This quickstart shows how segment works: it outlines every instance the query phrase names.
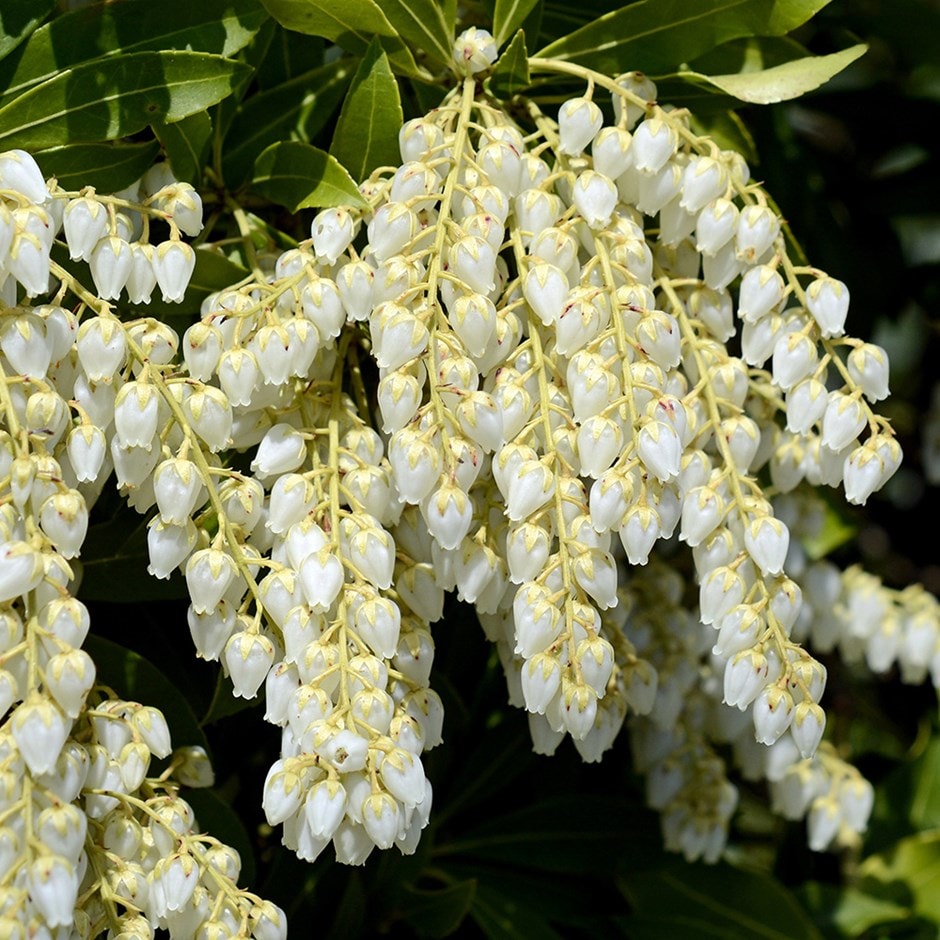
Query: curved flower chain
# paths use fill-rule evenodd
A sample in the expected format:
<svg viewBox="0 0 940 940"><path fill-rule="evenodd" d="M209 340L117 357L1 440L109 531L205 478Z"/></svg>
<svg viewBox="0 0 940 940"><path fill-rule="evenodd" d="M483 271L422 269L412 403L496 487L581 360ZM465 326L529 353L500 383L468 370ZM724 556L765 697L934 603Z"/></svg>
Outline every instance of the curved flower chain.
<svg viewBox="0 0 940 940"><path fill-rule="evenodd" d="M0 155L0 644L0 879L12 889L0 911L11 934L75 922L76 935L150 936L158 925L177 935L283 936L283 914L238 888L235 853L200 834L174 783L203 779L199 756L179 751L158 779L147 777L150 757L171 753L163 716L95 686L94 663L81 649L89 617L69 588L93 501L111 474L134 508L149 516L150 573L162 579L184 569L191 602L188 620L197 656L220 661L239 697L267 696L266 718L281 729L281 754L264 783L263 808L292 851L312 861L331 843L338 860L361 865L376 846L414 852L431 808L421 754L441 741L443 706L428 683L446 591L473 605L505 668L511 702L528 710L535 750L551 754L567 734L585 760L599 760L625 725L669 847L710 861L720 856L738 797L715 745L729 745L744 777L769 779L774 807L789 819L807 815L812 848L851 844L866 827L872 789L823 737L825 670L798 641L886 670L898 658L905 680L940 679L939 605L920 588L891 593L863 571L808 563L800 547L811 486L843 486L849 502L862 503L897 470L901 451L875 406L889 391L885 351L844 334L849 291L822 271L793 262L780 220L741 157L692 132L686 113L659 106L654 85L638 72L612 79L565 62L531 59L530 69L581 79L586 89L550 116L524 100L510 114L484 92L478 78L496 56L491 38L477 29L459 38L455 55L466 76L439 108L401 128L401 166L378 169L361 187L369 210L324 209L314 220L310 239L278 255L257 254L248 214L232 205L252 273L209 298L181 341L164 322L118 317L120 301L181 300L196 259L181 235L201 232L201 200L160 163L132 190L113 196L59 190L21 150ZM680 563L666 566L655 546L690 547L700 601L687 605ZM51 258L56 239L90 268L93 292ZM605 125L598 90L611 97L615 122ZM169 237L152 246L151 232L164 225Z"/></svg>

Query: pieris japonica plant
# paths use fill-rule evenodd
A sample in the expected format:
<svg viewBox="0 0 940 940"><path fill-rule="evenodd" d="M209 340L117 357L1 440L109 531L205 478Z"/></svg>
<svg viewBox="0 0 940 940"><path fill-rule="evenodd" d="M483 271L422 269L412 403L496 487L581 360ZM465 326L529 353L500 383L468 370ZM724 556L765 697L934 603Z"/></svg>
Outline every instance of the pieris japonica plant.
<svg viewBox="0 0 940 940"><path fill-rule="evenodd" d="M560 48L529 57L515 19L453 32L419 57L397 5L383 45L368 46L338 121L350 127L365 95L393 100L394 137L377 158L334 138L333 156L298 140L275 142L254 157L254 191L236 189L238 140L221 148L228 115L198 113L248 82L247 65L190 50L160 61L161 69L229 67L226 89L185 114L170 104L120 137L151 126L157 139L134 183L110 192L61 160L54 116L34 146L10 146L0 156L0 935L13 937L286 937L285 911L240 884L240 852L204 831L185 794L214 783L210 759L200 746L173 747L164 701L135 702L108 685L83 644L97 628L81 595L86 539L99 505L116 493L145 521L148 576L185 585L190 655L218 665L234 698L261 702L277 751L254 798L286 852L356 866L383 852L415 854L436 811L427 756L448 734L433 658L448 597L470 605L503 670L509 704L525 711L534 752L551 756L567 739L584 762L630 760L660 821L663 845L690 861L716 862L727 852L743 781L786 820L802 820L811 850L859 849L875 791L827 730L827 668L820 657L940 686L940 605L924 588L892 589L858 565L843 570L811 549L829 492L861 507L899 471L902 450L880 404L889 396L888 352L853 333L849 286L808 262L743 155L706 133L643 72L595 67ZM339 40L318 20L320 3L241 3L248 39L265 21ZM59 79L32 84L0 101L0 144L31 141L19 114ZM433 105L404 116L390 66L419 79L431 70L446 87ZM65 22L81 29L116 10L54 17L27 41L24 61ZM142 160L147 141L109 147L120 158ZM428 37L453 20L453 11L436 10ZM301 198L285 197L285 177L307 186ZM162 52L135 52L145 73ZM255 68L264 49L250 44L244 60ZM259 196L299 211L278 215Z"/></svg>

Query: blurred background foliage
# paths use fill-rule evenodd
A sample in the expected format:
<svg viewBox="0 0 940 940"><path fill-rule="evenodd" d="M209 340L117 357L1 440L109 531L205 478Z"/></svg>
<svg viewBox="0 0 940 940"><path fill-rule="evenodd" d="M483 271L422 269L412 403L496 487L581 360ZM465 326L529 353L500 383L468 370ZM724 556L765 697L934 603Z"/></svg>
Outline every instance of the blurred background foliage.
<svg viewBox="0 0 940 940"><path fill-rule="evenodd" d="M256 890L285 907L298 934L331 938L462 935L491 937L766 938L936 938L940 929L940 754L934 689L906 687L894 676L873 680L830 659L830 722L879 793L871 829L858 858L815 855L806 849L803 827L770 816L762 786L746 784L727 859L716 867L690 866L661 850L658 819L647 809L623 742L598 765L584 765L567 742L552 759L532 755L524 713L508 708L502 672L469 608L451 600L439 627L433 683L445 699L445 746L426 755L436 806L416 857L376 852L362 869L299 862L264 823L259 803L264 774L278 751L277 731L262 721L263 706L233 699L217 667L192 657L183 580L148 580L144 521L107 492L98 504L86 549L82 593L101 632L89 644L102 677L120 693L163 706L177 742L207 745L216 766L217 787L188 794L204 826L240 849ZM718 44L683 34L643 43L625 36L619 69L648 68L660 80L661 100L694 106L700 128L743 149L813 263L845 281L851 290L853 332L885 345L892 359L892 396L887 405L907 457L900 474L863 511L832 502L829 522L834 561L844 566L858 561L896 588L918 580L940 593L940 556L930 523L938 518L940 432L934 407L940 300L940 196L935 128L940 120L940 5L934 0L834 0L829 4L740 0L750 10L805 7L807 22L785 37L754 39L746 29L715 34ZM434 105L444 92L439 51L418 48L398 22L381 47L297 32L278 24L304 0L99 3L66 10L47 0L6 0L0 7L0 145L37 149L45 172L112 191L132 181L163 151L178 176L201 186L211 220L203 239L225 238L227 199L251 209L259 231L283 246L306 236L311 210L291 214L296 194L274 191L262 171L288 140L313 161L313 186L349 184L334 158L354 171L360 102L346 94L381 96L399 71L400 113L390 97L380 120L391 126ZM471 0L460 5L421 0L411 8L474 25L521 25L528 52L550 46L620 5L595 0ZM766 107L736 101L691 75L723 75L851 49L861 42L868 51L815 92ZM239 258L203 252L186 304L151 313L185 327L209 292L240 277ZM683 10L715 4L647 0L627 6L666 25L679 22ZM113 113L101 112L101 76L132 55ZM521 36L499 79L507 95L527 82ZM30 131L22 115L51 115L61 99L65 117ZM532 93L549 102L563 100L571 88L536 83ZM170 49L189 49L190 58L167 63ZM669 58L670 50L694 50L692 61ZM368 0L355 0L347 9L371 11ZM192 98L197 80L209 97Z"/></svg>

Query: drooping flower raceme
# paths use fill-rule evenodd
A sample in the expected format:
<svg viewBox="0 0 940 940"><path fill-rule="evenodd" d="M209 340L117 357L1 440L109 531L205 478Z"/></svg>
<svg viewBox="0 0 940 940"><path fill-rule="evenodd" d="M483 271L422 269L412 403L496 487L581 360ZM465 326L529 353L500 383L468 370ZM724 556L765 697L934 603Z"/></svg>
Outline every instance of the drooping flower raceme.
<svg viewBox="0 0 940 940"><path fill-rule="evenodd" d="M263 784L262 809L290 849L310 861L329 848L341 863L362 864L375 848L414 852L431 813L432 789L421 758L442 740L442 701L433 688L434 632L448 591L473 606L505 669L510 703L527 710L535 751L550 755L568 735L585 761L599 761L624 728L668 847L691 859L721 856L738 797L721 745L745 779L768 779L775 810L807 821L811 848L853 844L866 826L872 789L824 738L826 670L801 643L885 670L896 660L908 681L940 680L940 614L927 592L893 593L862 571L809 562L803 549L815 486L843 486L848 501L862 504L897 471L901 455L890 426L873 408L889 392L885 350L847 336L848 287L821 271L794 263L775 211L740 156L694 134L684 114L655 105L656 87L638 72L612 79L543 59L531 67L580 74L587 88L550 115L524 100L512 115L479 93L478 78L495 60L493 38L476 29L454 48L461 85L432 112L401 127L401 166L381 169L360 185L368 209L324 208L296 248L260 255L246 234L250 277L210 295L182 337L157 319L122 320L120 304L182 300L198 254L182 237L202 230L201 197L160 164L121 197L50 187L27 153L0 154L0 173L21 198L0 233L6 280L0 287L0 643L0 761L19 778L2 818L31 820L29 844L9 822L8 877L22 903L0 913L20 924L103 929L272 937L286 930L280 911L237 888L238 856L199 832L173 782L206 783L206 765L194 751L178 751L166 781L148 777L150 759L171 753L160 713L96 688L94 663L82 649L89 616L69 586L93 502L110 477L148 524L149 573L161 579L182 570L190 598L188 624L197 656L220 663L240 698L266 697L265 719L280 729L280 753ZM51 259L55 239L89 271L83 282ZM612 96L615 123L605 126L599 91ZM169 236L151 245L145 234L159 220Z"/></svg>

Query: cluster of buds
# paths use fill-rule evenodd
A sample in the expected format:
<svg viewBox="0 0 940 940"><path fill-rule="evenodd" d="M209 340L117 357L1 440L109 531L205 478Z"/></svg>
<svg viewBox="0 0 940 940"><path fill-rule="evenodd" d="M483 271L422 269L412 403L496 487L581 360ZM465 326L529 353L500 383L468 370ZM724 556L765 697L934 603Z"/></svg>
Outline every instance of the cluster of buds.
<svg viewBox="0 0 940 940"><path fill-rule="evenodd" d="M178 795L175 781L196 787L211 784L211 767L199 748L181 749L158 779L149 777L151 761L171 756L170 734L164 717L156 708L116 699L110 691L96 687L96 668L82 646L91 625L88 610L75 596L71 560L80 556L88 525L88 511L113 467L126 485L145 482L163 445L154 435L161 416L159 395L145 380L149 368L160 383L160 367L172 358L179 344L171 329L151 320L122 323L95 297L74 312L56 302L30 307L22 297L46 292L50 277L48 249L58 232L55 208L64 202L25 153L1 154L4 213L13 201L16 232L4 251L4 307L0 314L0 780L0 932L5 936L94 937L108 930L111 936L151 938L160 926L179 938L218 928L227 936L272 938L286 935L286 921L279 909L237 888L238 853L199 832L191 809ZM36 219L48 221L48 244L33 230ZM78 236L67 225L66 239L71 247Z"/></svg>

